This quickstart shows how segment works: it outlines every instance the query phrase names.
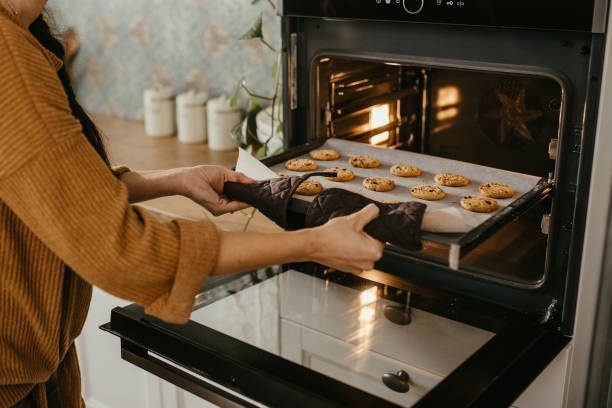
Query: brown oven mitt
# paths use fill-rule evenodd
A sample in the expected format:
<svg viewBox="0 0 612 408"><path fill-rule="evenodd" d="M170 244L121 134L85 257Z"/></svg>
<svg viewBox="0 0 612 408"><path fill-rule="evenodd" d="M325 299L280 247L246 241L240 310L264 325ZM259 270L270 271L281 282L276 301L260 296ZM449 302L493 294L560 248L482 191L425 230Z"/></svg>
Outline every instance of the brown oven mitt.
<svg viewBox="0 0 612 408"><path fill-rule="evenodd" d="M235 182L225 182L224 187L223 194L232 200L244 202L256 208L263 214L281 227L288 230L293 230L303 227L302 222L292 220L288 218L288 208L291 197L294 195L298 187L307 179L314 176L319 176L334 177L336 173L324 172L315 172L299 176L276 178L268 180L247 184Z"/></svg>
<svg viewBox="0 0 612 408"><path fill-rule="evenodd" d="M384 204L347 190L332 188L318 194L308 208L305 221L305 227L313 227L325 224L330 219L349 215L360 210L369 204L374 203L379 207L380 211L379 217L370 222L365 228L365 232L379 241L386 242L410 250L420 250L422 246L421 241L421 227L426 205L418 202L405 202L397 204Z"/></svg>
<svg viewBox="0 0 612 408"><path fill-rule="evenodd" d="M224 186L224 194L232 200L241 201L249 204L256 208L282 228L291 230L303 227L313 227L322 225L332 218L349 215L358 211L373 202L380 208L380 216L368 224L365 229L368 234L381 241L390 243L404 248L417 250L421 248L420 234L422 221L426 205L415 202L408 202L397 204L383 204L358 194L346 190L334 188L326 190L315 197L314 201L308 207L305 219L295 220L289 218L288 210L289 202L297 189L302 182L313 176L334 176L328 172L317 172L299 176L278 178L247 184L232 182L226 182Z"/></svg>

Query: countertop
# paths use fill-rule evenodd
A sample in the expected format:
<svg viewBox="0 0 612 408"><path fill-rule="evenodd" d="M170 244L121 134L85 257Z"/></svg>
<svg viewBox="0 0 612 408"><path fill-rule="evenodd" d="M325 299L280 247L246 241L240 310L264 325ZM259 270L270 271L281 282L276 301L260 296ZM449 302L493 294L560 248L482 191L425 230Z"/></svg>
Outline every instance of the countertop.
<svg viewBox="0 0 612 408"><path fill-rule="evenodd" d="M177 137L153 138L146 136L143 122L122 119L99 115L93 115L94 121L102 132L112 165L125 165L134 170L152 170L191 166L202 164L221 165L229 168L234 166L238 155L238 151L222 152L211 151L206 144L190 145L179 143ZM219 229L230 231L241 231L252 209L216 217L194 202L184 197L173 196L147 201L139 205L172 217L181 217L197 220L211 219ZM280 231L279 227L258 212L250 224L249 231Z"/></svg>

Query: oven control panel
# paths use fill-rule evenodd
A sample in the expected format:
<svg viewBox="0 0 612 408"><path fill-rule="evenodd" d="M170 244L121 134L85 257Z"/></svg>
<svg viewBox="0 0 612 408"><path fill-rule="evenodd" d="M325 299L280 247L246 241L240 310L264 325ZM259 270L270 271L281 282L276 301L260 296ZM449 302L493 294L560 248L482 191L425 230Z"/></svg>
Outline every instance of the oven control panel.
<svg viewBox="0 0 612 408"><path fill-rule="evenodd" d="M281 14L285 16L320 17L327 18L379 20L453 24L518 28L565 30L600 32L595 26L599 20L594 10L606 9L608 0L278 0Z"/></svg>

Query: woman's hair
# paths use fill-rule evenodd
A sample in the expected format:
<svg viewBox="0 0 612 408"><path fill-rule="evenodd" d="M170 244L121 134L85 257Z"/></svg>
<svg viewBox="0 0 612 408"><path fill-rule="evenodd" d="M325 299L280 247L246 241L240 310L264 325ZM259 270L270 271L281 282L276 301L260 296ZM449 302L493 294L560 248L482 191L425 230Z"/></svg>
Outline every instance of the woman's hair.
<svg viewBox="0 0 612 408"><path fill-rule="evenodd" d="M91 119L77 101L67 72L64 65L58 72L58 76L62 84L69 101L69 103L73 116L80 121L84 134L90 143L107 165L110 165L108 157L100 133ZM32 35L46 48L58 57L59 59L64 60L65 52L63 45L52 33L50 27L42 13L31 25L29 29Z"/></svg>

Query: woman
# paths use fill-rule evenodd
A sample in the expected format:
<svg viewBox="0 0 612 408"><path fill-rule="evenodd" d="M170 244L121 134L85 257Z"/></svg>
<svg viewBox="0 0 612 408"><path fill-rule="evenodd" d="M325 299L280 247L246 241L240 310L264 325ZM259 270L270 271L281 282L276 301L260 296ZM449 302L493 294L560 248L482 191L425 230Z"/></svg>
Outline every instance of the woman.
<svg viewBox="0 0 612 408"><path fill-rule="evenodd" d="M64 51L41 16L47 0L0 0L0 232L0 406L81 406L79 369L73 342L80 332L86 317L93 285L122 298L145 305L147 312L170 322L180 323L188 320L194 296L208 274L223 274L254 269L266 265L310 260L347 271L359 271L370 268L381 255L383 245L363 232L363 227L379 214L375 205L350 216L336 219L321 227L300 231L265 234L220 232L210 223L179 220L164 224L144 210L130 205L135 202L165 195L180 194L190 198L217 214L244 208L244 203L230 202L219 195L225 181L251 182L245 176L217 167L209 166L153 172L131 172L124 169L111 169L97 130L76 101L61 61Z"/></svg>

